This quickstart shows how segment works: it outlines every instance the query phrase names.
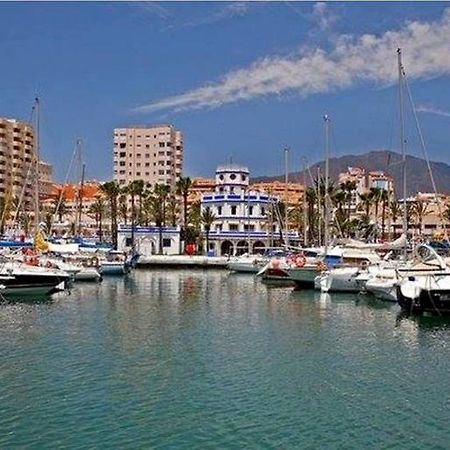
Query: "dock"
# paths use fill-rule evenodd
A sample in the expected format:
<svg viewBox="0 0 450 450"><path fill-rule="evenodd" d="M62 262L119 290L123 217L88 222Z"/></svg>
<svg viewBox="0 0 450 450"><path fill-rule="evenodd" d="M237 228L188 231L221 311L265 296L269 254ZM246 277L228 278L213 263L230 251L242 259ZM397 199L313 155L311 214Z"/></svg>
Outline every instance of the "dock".
<svg viewBox="0 0 450 450"><path fill-rule="evenodd" d="M202 268L227 269L228 257L220 257L196 255L192 256L186 255L156 255L146 256L142 255L139 259L137 265L139 267L161 267L184 268Z"/></svg>

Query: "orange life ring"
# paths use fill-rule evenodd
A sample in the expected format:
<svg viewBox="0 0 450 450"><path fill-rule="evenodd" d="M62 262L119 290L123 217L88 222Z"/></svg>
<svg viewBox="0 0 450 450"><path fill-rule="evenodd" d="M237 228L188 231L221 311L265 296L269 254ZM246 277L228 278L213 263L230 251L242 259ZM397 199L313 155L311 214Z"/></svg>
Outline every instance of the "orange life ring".
<svg viewBox="0 0 450 450"><path fill-rule="evenodd" d="M306 262L306 259L304 255L302 254L295 256L295 265L300 268L305 266Z"/></svg>

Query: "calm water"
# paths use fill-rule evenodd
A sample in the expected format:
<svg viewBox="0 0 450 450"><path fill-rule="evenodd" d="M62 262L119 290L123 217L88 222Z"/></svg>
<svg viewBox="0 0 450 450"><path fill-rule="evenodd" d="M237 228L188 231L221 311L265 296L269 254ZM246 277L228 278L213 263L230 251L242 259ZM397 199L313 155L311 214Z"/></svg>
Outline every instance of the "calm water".
<svg viewBox="0 0 450 450"><path fill-rule="evenodd" d="M137 271L126 279L109 279L98 285L77 285L70 295L60 294L50 302L36 304L0 304L0 448L165 448L184 449L391 448L450 448L450 321L431 319L414 320L398 317L398 308L363 296L341 295L327 296L312 292L267 287L249 276L230 275L217 271Z"/></svg>

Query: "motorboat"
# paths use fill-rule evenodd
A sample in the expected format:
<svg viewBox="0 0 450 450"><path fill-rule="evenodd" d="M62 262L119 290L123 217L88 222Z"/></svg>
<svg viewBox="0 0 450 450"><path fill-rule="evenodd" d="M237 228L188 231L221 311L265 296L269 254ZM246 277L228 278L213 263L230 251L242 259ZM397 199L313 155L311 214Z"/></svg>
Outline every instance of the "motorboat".
<svg viewBox="0 0 450 450"><path fill-rule="evenodd" d="M15 295L45 295L50 294L66 287L71 277L68 273L56 268L49 268L20 263L12 261L4 262L0 267L0 296Z"/></svg>
<svg viewBox="0 0 450 450"><path fill-rule="evenodd" d="M315 289L325 292L361 292L361 282L364 275L367 279L370 277L371 265L379 263L381 259L379 255L372 251L357 251L353 249L344 249L342 252L341 261L333 267L321 272L314 280L314 285Z"/></svg>
<svg viewBox="0 0 450 450"><path fill-rule="evenodd" d="M245 254L238 257L233 258L227 263L227 267L230 271L238 273L250 273L255 274L259 272L264 265L266 265L268 261L267 257L263 257L262 255L253 255Z"/></svg>

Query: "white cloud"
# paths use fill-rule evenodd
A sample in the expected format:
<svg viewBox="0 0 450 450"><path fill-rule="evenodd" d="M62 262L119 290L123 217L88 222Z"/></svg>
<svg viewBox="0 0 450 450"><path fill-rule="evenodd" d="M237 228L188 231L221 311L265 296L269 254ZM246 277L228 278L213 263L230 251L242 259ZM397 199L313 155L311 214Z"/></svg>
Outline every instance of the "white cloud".
<svg viewBox="0 0 450 450"><path fill-rule="evenodd" d="M193 27L210 24L229 19L245 15L249 9L249 3L242 1L238 1L236 2L231 2L220 8L208 16L201 17L196 19L193 19L185 23L183 26L189 27Z"/></svg>
<svg viewBox="0 0 450 450"><path fill-rule="evenodd" d="M418 112L427 113L445 117L450 117L450 111L448 111L435 107L431 105L421 105L416 108L417 113Z"/></svg>
<svg viewBox="0 0 450 450"><path fill-rule="evenodd" d="M379 36L368 34L357 37L348 35L338 36L332 49L328 52L318 48L310 48L290 57L272 56L255 62L248 67L230 72L222 77L219 81L173 96L162 99L134 109L138 112L149 112L167 109L178 111L188 109L211 108L230 103L272 95L279 95L292 92L305 96L348 88L362 82L367 82L378 85L388 85L394 83L397 77L396 48L403 48L405 68L409 79L430 78L450 74L450 8L443 13L441 18L433 22L412 21L407 23L397 31L387 31Z"/></svg>
<svg viewBox="0 0 450 450"><path fill-rule="evenodd" d="M313 5L312 17L317 24L321 31L325 31L330 29L332 25L336 22L337 16L331 12L328 6L325 2L318 2Z"/></svg>

